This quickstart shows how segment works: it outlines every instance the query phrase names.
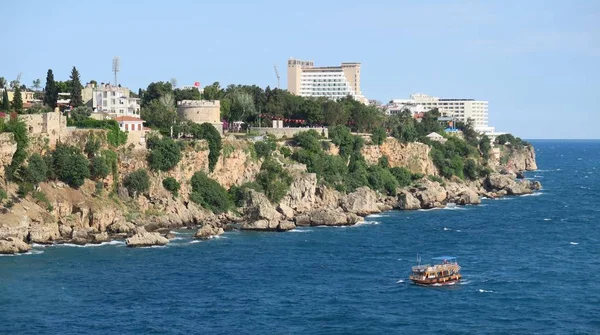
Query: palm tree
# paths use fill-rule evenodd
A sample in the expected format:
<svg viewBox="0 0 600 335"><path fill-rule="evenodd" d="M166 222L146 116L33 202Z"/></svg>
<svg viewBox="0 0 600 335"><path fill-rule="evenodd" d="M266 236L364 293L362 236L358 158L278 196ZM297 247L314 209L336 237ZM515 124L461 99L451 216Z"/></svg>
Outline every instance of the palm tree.
<svg viewBox="0 0 600 335"><path fill-rule="evenodd" d="M39 79L35 79L34 81L33 79L33 83L32 87L36 90L34 91L39 91L39 90L41 87L41 80Z"/></svg>

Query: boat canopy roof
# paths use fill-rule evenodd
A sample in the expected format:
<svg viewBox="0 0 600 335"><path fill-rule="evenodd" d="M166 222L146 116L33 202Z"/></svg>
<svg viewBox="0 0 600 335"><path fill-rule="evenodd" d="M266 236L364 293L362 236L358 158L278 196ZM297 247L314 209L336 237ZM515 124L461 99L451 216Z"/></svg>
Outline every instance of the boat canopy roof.
<svg viewBox="0 0 600 335"><path fill-rule="evenodd" d="M440 256L438 257L433 257L432 260L435 261L456 261L457 258L453 256Z"/></svg>

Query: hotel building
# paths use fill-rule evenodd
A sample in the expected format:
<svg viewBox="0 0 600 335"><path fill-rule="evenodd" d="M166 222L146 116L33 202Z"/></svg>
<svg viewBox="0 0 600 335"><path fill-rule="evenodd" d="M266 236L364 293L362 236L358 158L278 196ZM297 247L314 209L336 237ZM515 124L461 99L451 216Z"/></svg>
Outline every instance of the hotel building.
<svg viewBox="0 0 600 335"><path fill-rule="evenodd" d="M360 63L343 63L339 66L315 67L313 61L304 61L291 58L288 61L288 91L293 94L305 97L325 97L337 100L349 95L358 101L366 104L368 101L362 94L360 87Z"/></svg>

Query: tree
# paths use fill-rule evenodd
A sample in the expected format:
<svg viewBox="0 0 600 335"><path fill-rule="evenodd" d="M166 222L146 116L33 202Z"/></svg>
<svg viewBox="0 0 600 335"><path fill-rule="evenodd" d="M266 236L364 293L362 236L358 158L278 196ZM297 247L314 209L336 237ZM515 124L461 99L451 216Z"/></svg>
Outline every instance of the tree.
<svg viewBox="0 0 600 335"><path fill-rule="evenodd" d="M71 117L74 122L79 122L88 119L91 115L92 111L91 107L83 106L78 106L80 107L75 107L70 113Z"/></svg>
<svg viewBox="0 0 600 335"><path fill-rule="evenodd" d="M33 82L32 87L36 90L34 91L39 91L39 90L41 87L41 81L40 79L37 79L33 80Z"/></svg>
<svg viewBox="0 0 600 335"><path fill-rule="evenodd" d="M464 175L466 177L471 180L474 180L478 178L479 172L477 164L473 159L467 159L463 169Z"/></svg>
<svg viewBox="0 0 600 335"><path fill-rule="evenodd" d="M14 90L14 95L12 103L12 109L18 114L22 114L23 112L23 102L20 87L16 86Z"/></svg>
<svg viewBox="0 0 600 335"><path fill-rule="evenodd" d="M214 82L213 84L205 87L203 91L203 98L206 100L218 100L222 97L223 93L223 91L220 86L219 82Z"/></svg>
<svg viewBox="0 0 600 335"><path fill-rule="evenodd" d="M163 104L158 100L154 100L144 107L142 107L140 112L141 118L145 120L148 127L155 128L159 130L164 134L168 134L170 132L170 128L173 124L176 119L176 113L173 108L169 108Z"/></svg>
<svg viewBox="0 0 600 335"><path fill-rule="evenodd" d="M12 157L11 164L6 169L6 175L8 180L16 180L23 179L19 172L21 169L23 163L27 157L27 149L29 142L27 127L24 121L23 121L18 118L12 118L5 124L5 131L13 133L14 138L17 143L17 149Z"/></svg>
<svg viewBox="0 0 600 335"><path fill-rule="evenodd" d="M10 110L10 104L7 91L6 92L6 88L4 88L3 93L2 103L2 107L1 110L7 112Z"/></svg>
<svg viewBox="0 0 600 335"><path fill-rule="evenodd" d="M5 88L6 86L6 79L4 77L0 77L0 88Z"/></svg>
<svg viewBox="0 0 600 335"><path fill-rule="evenodd" d="M386 138L387 138L387 134L385 130L381 127L378 127L373 130L371 138L374 144L377 145L382 145Z"/></svg>
<svg viewBox="0 0 600 335"><path fill-rule="evenodd" d="M84 152L89 156L87 157L92 157L96 155L101 146L101 139L95 136L94 133L90 133L87 141L84 148Z"/></svg>
<svg viewBox="0 0 600 335"><path fill-rule="evenodd" d="M270 157L272 152L277 149L276 148L276 144L272 141L258 141L254 143L254 147L258 158L263 158Z"/></svg>
<svg viewBox="0 0 600 335"><path fill-rule="evenodd" d="M153 170L158 171L169 171L178 164L181 158L181 150L179 144L170 138L165 138L155 141L150 146L150 140L148 144L151 150L148 156L149 167Z"/></svg>
<svg viewBox="0 0 600 335"><path fill-rule="evenodd" d="M412 173L407 169L403 167L393 167L389 170L396 179L400 187L408 186L411 184L412 180Z"/></svg>
<svg viewBox="0 0 600 335"><path fill-rule="evenodd" d="M229 97L232 103L230 109L229 117L228 121L234 121L247 120L250 116L254 116L256 109L254 103L253 97L248 93L241 89L235 89L230 95Z"/></svg>
<svg viewBox="0 0 600 335"><path fill-rule="evenodd" d="M174 178L172 177L168 177L164 179L163 180L162 184L164 188L172 193L175 197L178 196L178 192L180 188L180 183Z"/></svg>
<svg viewBox="0 0 600 335"><path fill-rule="evenodd" d="M194 88L182 89L178 88L174 90L175 101L192 100L201 100L202 98L201 94L198 89Z"/></svg>
<svg viewBox="0 0 600 335"><path fill-rule="evenodd" d="M491 143L489 136L483 135L479 141L479 149L483 158L487 161L490 157Z"/></svg>
<svg viewBox="0 0 600 335"><path fill-rule="evenodd" d="M221 135L215 128L212 124L208 123L204 123L200 125L194 123L191 128L191 133L194 138L199 139L203 139L207 140L209 148L209 171L213 172L219 157L222 148Z"/></svg>
<svg viewBox="0 0 600 335"><path fill-rule="evenodd" d="M232 206L232 202L227 191L217 182L209 177L203 172L196 172L191 179L192 192L189 199L214 213L219 213L226 212Z"/></svg>
<svg viewBox="0 0 600 335"><path fill-rule="evenodd" d="M102 179L106 178L110 172L109 167L107 163L105 158L101 156L96 156L91 159L90 164L90 172L91 178L95 180Z"/></svg>
<svg viewBox="0 0 600 335"><path fill-rule="evenodd" d="M35 153L29 158L26 173L26 181L36 185L47 180L47 172L48 168L42 156L36 153Z"/></svg>
<svg viewBox="0 0 600 335"><path fill-rule="evenodd" d="M82 94L82 86L80 80L80 76L78 71L75 66L73 66L70 78L71 79L70 96L70 105L73 107L78 107L83 105Z"/></svg>
<svg viewBox="0 0 600 335"><path fill-rule="evenodd" d="M141 98L141 103L142 107L146 107L150 105L153 101L158 100L163 96L167 94L173 94L173 89L171 83L167 82L151 82L148 86Z"/></svg>
<svg viewBox="0 0 600 335"><path fill-rule="evenodd" d="M284 170L280 164L272 158L268 158L263 163L260 171L256 178L256 183L260 185L267 198L273 203L278 203L287 192L293 180L287 170Z"/></svg>
<svg viewBox="0 0 600 335"><path fill-rule="evenodd" d="M131 196L136 197L138 194L143 193L148 191L150 186L150 180L147 171L144 169L138 169L125 177L123 181L123 185L127 188L128 191Z"/></svg>
<svg viewBox="0 0 600 335"><path fill-rule="evenodd" d="M57 178L75 188L77 188L83 184L85 179L90 177L89 162L87 158L82 153L79 148L60 143L58 143L55 150L52 154L52 167Z"/></svg>
<svg viewBox="0 0 600 335"><path fill-rule="evenodd" d="M50 68L47 73L47 74L44 99L43 100L46 105L53 109L57 107L58 93L53 73Z"/></svg>

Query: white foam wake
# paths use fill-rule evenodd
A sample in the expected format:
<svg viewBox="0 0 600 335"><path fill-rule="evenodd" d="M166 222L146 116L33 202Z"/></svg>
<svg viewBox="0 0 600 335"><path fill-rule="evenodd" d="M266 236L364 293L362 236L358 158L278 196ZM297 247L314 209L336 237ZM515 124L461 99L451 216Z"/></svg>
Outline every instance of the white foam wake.
<svg viewBox="0 0 600 335"><path fill-rule="evenodd" d="M44 253L44 251L42 250L31 250L25 253L7 254L0 254L0 257L11 257L15 256L32 255L36 255Z"/></svg>
<svg viewBox="0 0 600 335"><path fill-rule="evenodd" d="M541 192L535 192L533 193L520 195L521 197L534 196L540 196L544 194Z"/></svg>
<svg viewBox="0 0 600 335"><path fill-rule="evenodd" d="M295 233L308 233L313 231L310 229L291 229L293 230L289 230L288 232Z"/></svg>
<svg viewBox="0 0 600 335"><path fill-rule="evenodd" d="M113 240L113 241L104 242L97 244L86 244L82 245L70 243L57 244L54 246L63 247L75 247L82 248L93 247L97 247L109 245L125 245L124 241Z"/></svg>
<svg viewBox="0 0 600 335"><path fill-rule="evenodd" d="M494 293L494 291L490 290L479 289L478 291L481 293Z"/></svg>
<svg viewBox="0 0 600 335"><path fill-rule="evenodd" d="M379 218L384 216L381 214L372 214L367 216L369 218Z"/></svg>
<svg viewBox="0 0 600 335"><path fill-rule="evenodd" d="M580 243L574 242L570 242L571 245L577 245Z"/></svg>

